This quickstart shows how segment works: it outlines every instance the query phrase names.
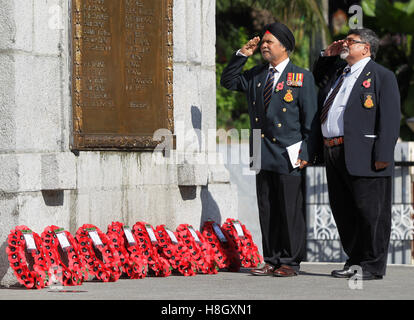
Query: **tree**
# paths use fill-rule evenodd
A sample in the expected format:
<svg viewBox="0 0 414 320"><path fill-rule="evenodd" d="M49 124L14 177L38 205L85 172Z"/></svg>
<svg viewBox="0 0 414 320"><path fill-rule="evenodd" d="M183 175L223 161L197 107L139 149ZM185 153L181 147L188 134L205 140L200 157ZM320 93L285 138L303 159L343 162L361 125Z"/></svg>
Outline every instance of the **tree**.
<svg viewBox="0 0 414 320"><path fill-rule="evenodd" d="M376 60L391 70L395 72L400 90L401 98L401 111L403 116L401 124L401 128L400 135L403 140L414 140L414 134L408 127L406 123L407 118L414 117L414 43L413 39L414 29L414 0L406 2L396 2L392 3L387 0L363 0L362 5L364 16L364 26L375 30L381 38L380 49Z"/></svg>

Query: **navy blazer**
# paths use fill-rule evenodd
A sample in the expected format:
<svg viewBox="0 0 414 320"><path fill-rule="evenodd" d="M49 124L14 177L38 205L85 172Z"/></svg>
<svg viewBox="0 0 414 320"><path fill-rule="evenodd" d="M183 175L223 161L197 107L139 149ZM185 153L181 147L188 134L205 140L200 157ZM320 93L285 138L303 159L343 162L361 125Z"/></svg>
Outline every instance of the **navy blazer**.
<svg viewBox="0 0 414 320"><path fill-rule="evenodd" d="M315 82L312 73L289 62L280 77L278 83L284 82L283 89L273 93L267 112L264 107L263 92L269 71L269 63L259 65L242 73L243 68L248 58L234 54L229 63L223 71L221 78L221 85L228 89L245 92L248 100L248 110L250 118L250 129L260 129L260 168L282 174L300 175L300 170L293 168L290 162L286 147L303 140L301 148L300 159L312 162L314 157L316 142L312 133L317 132L319 125L317 114L317 98ZM288 73L303 73L303 86L287 86L287 80ZM250 131L250 156L253 157L253 135ZM284 99L288 92L292 94L293 100Z"/></svg>
<svg viewBox="0 0 414 320"><path fill-rule="evenodd" d="M345 161L349 174L357 176L389 176L393 174L394 160L394 148L399 135L401 113L400 108L400 96L397 81L393 72L371 60L367 64L355 83L344 111L344 141ZM320 89L318 97L319 111L321 109L326 97L338 76L346 66L346 62L337 57L320 57L316 63L313 71L316 82ZM376 170L374 165L375 161L389 162L391 165L381 170Z"/></svg>

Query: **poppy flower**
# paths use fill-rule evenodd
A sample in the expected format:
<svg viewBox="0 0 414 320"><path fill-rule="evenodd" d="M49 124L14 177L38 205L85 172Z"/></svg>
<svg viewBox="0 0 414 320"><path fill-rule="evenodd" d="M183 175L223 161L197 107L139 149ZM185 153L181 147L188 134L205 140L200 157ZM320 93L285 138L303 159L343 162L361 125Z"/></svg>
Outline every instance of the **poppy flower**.
<svg viewBox="0 0 414 320"><path fill-rule="evenodd" d="M234 251L234 257L238 259L234 263L232 267L237 269L237 263L244 267L258 267L256 266L264 260L260 255L257 247L254 243L251 234L247 229L244 224L237 220L241 228L243 233L243 237L239 237L239 235L236 230L235 224L236 220L230 218L225 221L222 227L223 230L228 236L231 240L231 245Z"/></svg>
<svg viewBox="0 0 414 320"><path fill-rule="evenodd" d="M112 224L108 226L107 236L111 239L113 243L117 243L116 249L120 257L120 267L124 275L132 279L141 279L145 277L147 273L148 263L147 259L143 255L137 244L138 242L133 234L132 235L134 242L129 243L126 236L124 228L130 229L121 222L112 222Z"/></svg>
<svg viewBox="0 0 414 320"><path fill-rule="evenodd" d="M119 255L110 241L109 237L98 228L96 226L89 224L85 224L77 230L76 239L80 244L84 242L84 246L80 245L80 253L84 262L88 264L92 263L94 267L88 270L92 270L91 274L97 278L105 282L113 282L118 280L122 272L120 266L121 264ZM98 240L94 234L93 238L90 232L96 232L102 244L98 243L93 242ZM93 241L87 240L91 237ZM89 255L89 259L85 257ZM102 260L100 260L100 256L102 256Z"/></svg>
<svg viewBox="0 0 414 320"><path fill-rule="evenodd" d="M276 92L283 90L284 86L284 82L285 81L281 82L276 85Z"/></svg>
<svg viewBox="0 0 414 320"><path fill-rule="evenodd" d="M141 249L145 249L143 253L147 257L148 261L148 269L153 275L161 277L168 277L171 273L171 267L167 259L161 257L158 251L158 243L152 242L148 233L147 228L150 228L156 237L156 233L153 228L153 227L144 222L136 222L133 227L132 231L136 238L141 243Z"/></svg>
<svg viewBox="0 0 414 320"><path fill-rule="evenodd" d="M366 88L370 88L371 84L371 79L369 79L364 81L363 81L362 85Z"/></svg>
<svg viewBox="0 0 414 320"><path fill-rule="evenodd" d="M234 252L232 252L232 248L231 244L219 226L213 221L209 219L209 221L204 222L202 229L202 233L209 242L213 250L214 259L216 260L217 265L219 269L228 268L233 264L232 260L234 256ZM217 226L220 230L216 232L221 232L220 236L225 238L220 239L214 230Z"/></svg>
<svg viewBox="0 0 414 320"><path fill-rule="evenodd" d="M189 259L189 252L185 250L183 246L181 246L178 240L178 236L173 232L169 230L172 236L176 238L177 242L174 243L166 229L165 225L160 225L156 227L156 234L158 241L161 245L158 246L159 253L161 257L167 259L173 271L175 271L185 276L191 276L196 274L195 270L194 270L192 265L188 263Z"/></svg>
<svg viewBox="0 0 414 320"><path fill-rule="evenodd" d="M193 265L195 265L198 271L207 274L212 274L217 273L216 263L214 259L212 254L212 250L213 250L208 242L202 235L199 231L194 230L194 228L187 224L182 224L177 227L177 237L182 241L182 246L186 248L189 252ZM192 230L199 241L196 240L190 230Z"/></svg>
<svg viewBox="0 0 414 320"><path fill-rule="evenodd" d="M8 256L10 266L14 271L14 273L19 283L29 289L33 288L40 289L44 287L47 278L48 262L49 261L44 255L41 238L38 234L32 231L26 226L17 226L17 227L11 231L8 237L6 252ZM27 250L27 245L23 233L30 233L36 249L32 250ZM28 264L26 258L26 254L32 257L34 263L31 265ZM43 261L44 262L39 264L39 261Z"/></svg>
<svg viewBox="0 0 414 320"><path fill-rule="evenodd" d="M49 273L54 275L53 281L65 286L80 285L84 280L81 274L84 274L86 266L82 262L77 253L78 251L78 245L73 236L68 231L53 225L45 228L41 236L45 253L50 259L50 264ZM57 233L62 233L61 240L58 239ZM68 261L66 265L64 261ZM59 241L64 241L63 244ZM63 257L60 252L64 255Z"/></svg>

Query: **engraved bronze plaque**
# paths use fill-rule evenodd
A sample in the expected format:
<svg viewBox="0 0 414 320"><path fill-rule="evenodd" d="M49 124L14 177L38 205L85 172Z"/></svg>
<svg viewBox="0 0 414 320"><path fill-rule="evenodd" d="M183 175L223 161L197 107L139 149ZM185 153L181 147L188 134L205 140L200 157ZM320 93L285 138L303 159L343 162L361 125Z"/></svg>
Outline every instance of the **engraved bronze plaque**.
<svg viewBox="0 0 414 320"><path fill-rule="evenodd" d="M151 150L161 141L153 141L153 134L158 129L164 128L173 132L173 98L172 93L173 53L172 30L172 0L71 0L72 36L72 96L73 118L73 137L72 150Z"/></svg>

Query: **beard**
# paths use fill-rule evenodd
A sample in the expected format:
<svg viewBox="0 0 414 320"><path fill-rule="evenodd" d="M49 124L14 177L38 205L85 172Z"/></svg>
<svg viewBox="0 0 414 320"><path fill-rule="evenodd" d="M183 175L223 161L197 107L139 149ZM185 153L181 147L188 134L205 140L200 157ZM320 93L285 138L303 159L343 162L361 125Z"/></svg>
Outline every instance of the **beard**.
<svg viewBox="0 0 414 320"><path fill-rule="evenodd" d="M349 56L349 50L347 49L342 49L342 51L340 53L340 58L344 60Z"/></svg>
<svg viewBox="0 0 414 320"><path fill-rule="evenodd" d="M262 56L264 60L268 61L268 62L272 60L271 57L272 59L270 52L268 51L262 51L261 54L262 52Z"/></svg>

